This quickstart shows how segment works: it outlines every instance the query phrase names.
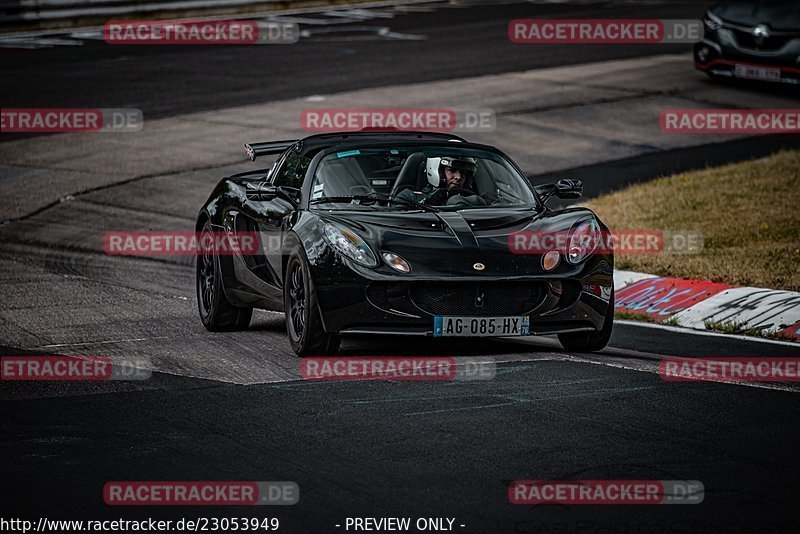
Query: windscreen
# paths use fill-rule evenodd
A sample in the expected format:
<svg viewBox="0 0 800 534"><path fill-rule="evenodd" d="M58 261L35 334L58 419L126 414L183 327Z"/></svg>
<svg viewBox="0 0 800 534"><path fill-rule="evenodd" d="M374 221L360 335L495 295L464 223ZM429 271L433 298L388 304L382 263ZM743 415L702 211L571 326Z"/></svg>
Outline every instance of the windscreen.
<svg viewBox="0 0 800 534"><path fill-rule="evenodd" d="M435 146L414 146L410 147L372 147L331 153L323 158L316 169L311 191L311 205L325 204L325 209L351 209L355 206L362 206L368 209L415 209L414 203L439 210L477 209L495 207L536 207L536 199L528 182L507 159L496 153L481 150Z"/></svg>

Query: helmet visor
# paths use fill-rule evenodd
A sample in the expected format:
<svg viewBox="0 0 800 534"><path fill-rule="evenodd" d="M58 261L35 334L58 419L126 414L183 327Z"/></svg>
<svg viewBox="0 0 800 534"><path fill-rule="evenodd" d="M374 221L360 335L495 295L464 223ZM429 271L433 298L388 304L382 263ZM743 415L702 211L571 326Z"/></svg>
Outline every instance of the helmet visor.
<svg viewBox="0 0 800 534"><path fill-rule="evenodd" d="M475 173L477 166L475 161L471 158L458 158L444 157L440 160L443 167L452 171L459 171L470 176Z"/></svg>

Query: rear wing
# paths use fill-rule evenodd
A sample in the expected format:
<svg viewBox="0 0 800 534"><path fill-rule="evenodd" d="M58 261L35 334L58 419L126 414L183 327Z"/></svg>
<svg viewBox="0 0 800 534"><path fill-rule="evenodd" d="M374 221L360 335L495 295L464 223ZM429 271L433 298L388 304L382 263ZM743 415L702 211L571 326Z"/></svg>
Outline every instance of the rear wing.
<svg viewBox="0 0 800 534"><path fill-rule="evenodd" d="M279 154L298 142L298 140L287 140L283 141L276 141L244 144L246 154L253 162L258 157L262 156Z"/></svg>

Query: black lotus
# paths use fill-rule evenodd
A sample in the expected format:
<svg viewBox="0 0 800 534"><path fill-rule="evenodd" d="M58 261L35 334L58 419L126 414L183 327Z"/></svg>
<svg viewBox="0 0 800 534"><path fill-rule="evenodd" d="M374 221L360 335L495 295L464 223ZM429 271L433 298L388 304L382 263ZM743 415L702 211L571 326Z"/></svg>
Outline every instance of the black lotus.
<svg viewBox="0 0 800 534"><path fill-rule="evenodd" d="M223 255L210 252L197 259L198 304L202 323L210 330L246 329L254 308L284 311L291 346L299 356L336 352L343 334L389 334L431 336L508 336L557 334L565 349L590 351L602 349L610 338L613 321L613 256L570 238L553 251L521 254L510 247L510 236L520 232L562 232L569 236L608 230L586 207L554 210L544 206L547 197L577 198L583 189L580 182L568 180L533 187L510 158L494 147L470 143L453 135L429 133L363 132L315 135L301 140L246 145L249 157L280 153L272 167L222 179L199 212L197 232L223 232L232 238L254 232L259 238L256 253ZM434 174L436 167L447 169L447 178L463 176L457 187Z"/></svg>

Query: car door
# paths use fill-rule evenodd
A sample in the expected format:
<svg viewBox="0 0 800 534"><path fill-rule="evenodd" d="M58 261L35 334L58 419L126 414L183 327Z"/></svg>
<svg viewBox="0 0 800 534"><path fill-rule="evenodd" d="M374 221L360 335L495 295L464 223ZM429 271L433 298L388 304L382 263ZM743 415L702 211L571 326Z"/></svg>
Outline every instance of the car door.
<svg viewBox="0 0 800 534"><path fill-rule="evenodd" d="M272 206L273 210L271 219L262 221L259 229L267 245L266 256L268 264L277 273L281 273L283 257L282 245L285 234L291 226L292 216L296 214L297 206L283 198L276 198ZM279 187L295 199L297 205L300 201L302 185L312 159L290 149L282 163L270 177L270 184ZM282 286L283 279L279 279L279 286Z"/></svg>
<svg viewBox="0 0 800 534"><path fill-rule="evenodd" d="M259 249L257 254L242 256L244 267L253 274L240 273L248 279L247 284L263 293L273 293L275 299L282 299L282 241L290 217L296 210L295 205L280 196L267 200L259 192L266 186L280 186L286 191L295 192L299 201L299 191L310 160L291 149L280 157L275 167L265 181L256 181L246 184L245 198L241 206L241 212L234 215L234 228L237 233L254 232L258 235ZM268 284L268 288L252 278L254 274L261 282ZM236 277L241 280L239 269Z"/></svg>

